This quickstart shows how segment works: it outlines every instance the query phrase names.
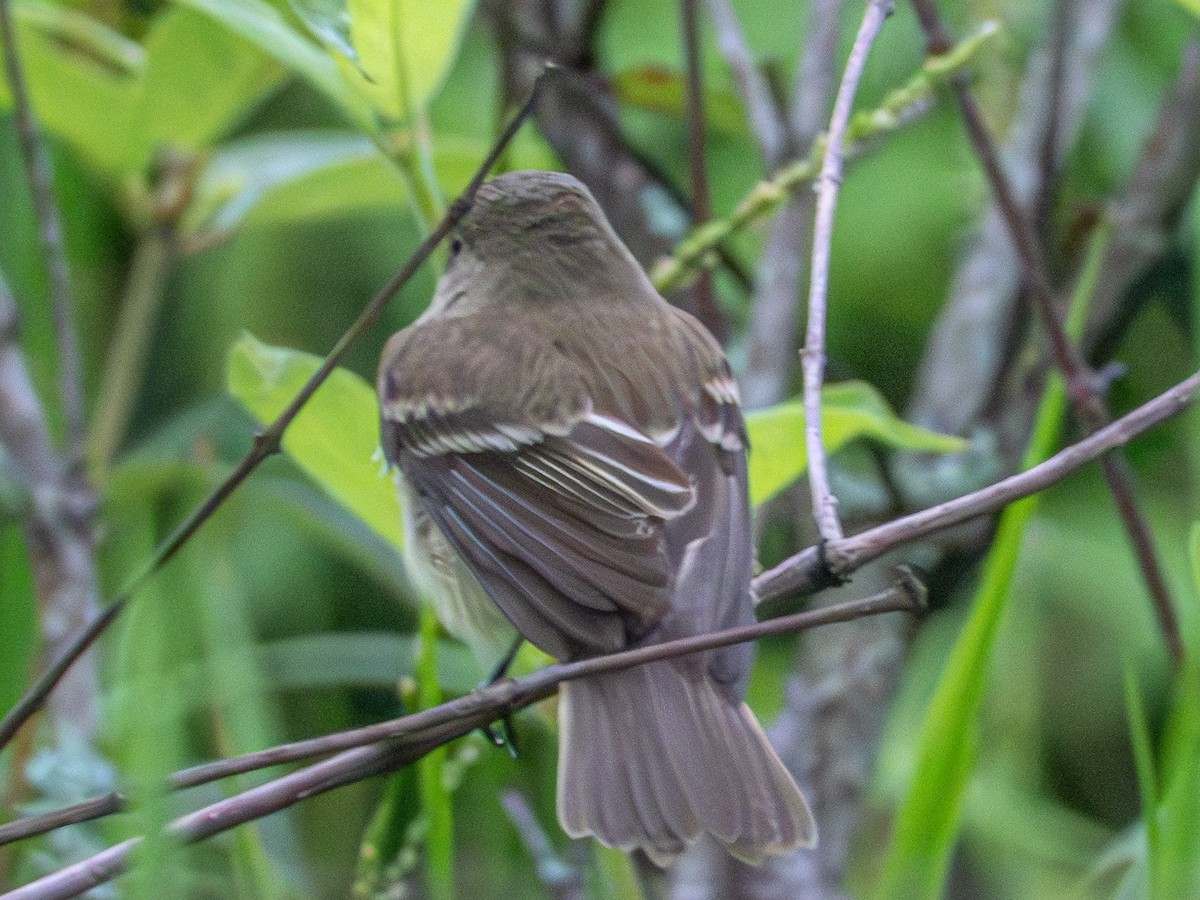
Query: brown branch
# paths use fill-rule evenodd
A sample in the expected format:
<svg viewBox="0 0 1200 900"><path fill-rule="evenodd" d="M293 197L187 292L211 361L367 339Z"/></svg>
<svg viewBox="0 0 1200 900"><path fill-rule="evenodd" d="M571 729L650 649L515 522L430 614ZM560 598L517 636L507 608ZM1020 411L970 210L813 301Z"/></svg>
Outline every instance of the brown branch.
<svg viewBox="0 0 1200 900"><path fill-rule="evenodd" d="M834 576L843 577L893 548L976 517L996 511L1016 500L1047 488L1082 466L1127 443L1134 437L1177 414L1193 403L1200 379L1197 373L1119 419L1056 454L1037 466L1006 478L980 490L824 545L824 555ZM829 584L829 575L821 559L822 547L811 547L756 577L755 586L764 603L771 598L807 594Z"/></svg>
<svg viewBox="0 0 1200 900"><path fill-rule="evenodd" d="M47 275L53 324L57 343L61 396L66 427L66 455L72 466L81 460L85 421L81 357L73 323L70 280L63 238L62 219L54 197L52 161L33 115L12 16L11 0L0 0L0 44L5 60L5 72L12 97L12 106Z"/></svg>
<svg viewBox="0 0 1200 900"><path fill-rule="evenodd" d="M414 738L407 742L375 738L369 746L360 746L177 819L170 827L170 832L185 842L195 842L281 810L317 794L409 764L432 749L553 694L561 682L606 673L649 662L749 641L768 635L785 633L887 612L916 611L924 606L924 588L911 574L902 572L896 585L872 597L706 635L701 635L565 664L554 664L518 680L504 679L473 694L395 721L396 735ZM122 873L139 838L132 840L6 894L10 900L66 900Z"/></svg>
<svg viewBox="0 0 1200 900"><path fill-rule="evenodd" d="M763 161L768 169L775 169L787 157L787 130L766 78L756 64L730 0L709 0L708 4L717 39L718 48L731 72L749 124ZM799 142L803 147L807 142Z"/></svg>
<svg viewBox="0 0 1200 900"><path fill-rule="evenodd" d="M1099 382L1068 337L1056 307L1053 291L1038 240L1019 204L1001 164L996 146L966 78L958 75L951 80L966 130L1002 213L1036 309L1050 342L1054 363L1063 376L1073 408L1086 429L1092 432L1112 421L1099 391ZM1168 650L1176 664L1182 659L1184 648L1177 618L1148 523L1138 507L1131 476L1122 456L1102 458L1100 465L1138 559ZM930 52L947 51L953 46L932 0L912 0L927 37Z"/></svg>
<svg viewBox="0 0 1200 900"><path fill-rule="evenodd" d="M985 211L954 276L950 292L928 342L908 415L913 421L937 431L965 435L980 422L1012 355L1011 345L1017 332L1018 268L1003 220L994 199ZM1038 153L1050 131L1056 132L1057 168L1076 140L1108 42L1108 37L1123 5L1119 0L1063 0L1072 10L1067 46L1059 48L1053 35L1033 53L1002 154L1013 189L1024 209L1035 209L1039 186ZM1062 71L1061 89L1053 90L1054 58L1059 58ZM1046 102L1050 94L1058 95L1057 108ZM1024 447L1023 438L1012 441L1013 447ZM1046 121L1053 115L1056 125Z"/></svg>
<svg viewBox="0 0 1200 900"><path fill-rule="evenodd" d="M740 378L743 400L748 409L760 408L781 401L789 393L795 371L801 285L808 274L807 260L812 231L815 196L811 191L795 191L771 222L757 270L746 342L746 367ZM835 90L841 0L819 0L810 7L808 36L797 74L785 133L777 156L767 157L769 168L776 169L788 159L796 157L816 141L829 116L829 109ZM714 9L728 0L712 0Z"/></svg>
<svg viewBox="0 0 1200 900"><path fill-rule="evenodd" d="M700 0L679 0L681 13L686 68L685 89L685 100L688 137L688 153L693 227L700 227L711 219L711 205L706 162L703 82L697 6ZM723 342L728 338L725 318L716 307L711 270L705 270L694 284L693 297L701 320L710 326L718 340Z"/></svg>
<svg viewBox="0 0 1200 900"><path fill-rule="evenodd" d="M62 828L70 825L79 824L101 818L125 810L125 799L118 793L113 792L87 800L43 814L31 815L0 825L0 846L12 843Z"/></svg>
<svg viewBox="0 0 1200 900"><path fill-rule="evenodd" d="M1180 71L1161 108L1154 129L1146 141L1123 194L1110 205L1108 215L1117 227L1093 296L1093 314L1082 343L1090 350L1103 343L1120 319L1121 302L1133 284L1163 255L1200 177L1200 37L1194 34L1184 50Z"/></svg>
<svg viewBox="0 0 1200 900"><path fill-rule="evenodd" d="M716 633L697 636L570 663L554 664L518 680L505 679L470 695L392 721L241 756L177 773L171 782L173 787L194 786L229 776L331 752L343 751L337 756L192 814L176 824L176 831L188 840L197 840L293 804L303 798L411 762L430 749L553 694L561 682L599 674L686 653L708 650L773 634L790 633L885 612L914 609L923 598L923 588L908 574L896 585L870 598L820 608ZM1018 499L1050 487L1092 460L1188 408L1200 386L1199 372L1125 416L1033 468L983 490L827 545L826 552L844 575L903 544L980 515L991 513ZM819 547L811 547L754 579L754 590L763 605L828 586L829 575ZM105 880L118 874L129 852L113 848L93 862L56 873L28 887L46 891L11 895L28 898L69 897L75 893L56 893L63 884L78 885L81 872L99 872Z"/></svg>
<svg viewBox="0 0 1200 900"><path fill-rule="evenodd" d="M835 209L842 176L844 144L855 94L871 48L893 6L892 0L870 0L846 65L830 121L822 170L817 182L817 196L813 238L806 344L801 354L804 379L805 432L813 512L822 540L828 542L842 538L841 525L836 512L836 499L830 491L822 432L821 393L825 367L825 326L829 272Z"/></svg>
<svg viewBox="0 0 1200 900"><path fill-rule="evenodd" d="M156 550L154 555L117 598L81 631L0 723L0 750L10 741L22 724L42 706L54 687L72 665L120 614L146 579L173 557L264 459L279 451L283 434L299 412L340 361L352 344L375 324L384 307L416 272L441 241L468 212L473 198L497 159L534 107L544 78L535 80L526 102L497 141L469 184L451 206L439 224L414 252L405 264L375 295L336 343L322 363L284 410L268 427L257 435L250 450L231 474L176 529Z"/></svg>

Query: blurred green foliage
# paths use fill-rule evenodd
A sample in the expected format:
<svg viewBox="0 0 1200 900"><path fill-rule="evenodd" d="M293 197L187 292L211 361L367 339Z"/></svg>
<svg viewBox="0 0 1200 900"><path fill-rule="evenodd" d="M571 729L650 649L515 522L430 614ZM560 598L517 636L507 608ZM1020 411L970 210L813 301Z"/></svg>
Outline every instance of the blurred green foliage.
<svg viewBox="0 0 1200 900"><path fill-rule="evenodd" d="M501 118L496 51L469 2L397 3L386 0L180 0L157 2L15 0L32 99L52 148L90 392L115 365L135 369L133 420L102 485L100 559L105 596L112 596L161 539L246 450L256 422L270 417L396 267L487 152ZM924 892L986 897L1191 896L1197 889L1200 698L1195 663L1171 674L1128 547L1099 477L1090 469L1041 497L1013 538L985 650L968 669L947 662L970 635L978 580L940 601L912 646L880 755L867 823L911 802L962 806L948 833L910 831L908 847L942 856ZM83 828L79 842L42 838L0 858L0 886L64 864L87 847L153 831L175 814L267 778L268 772L170 797L159 788L161 775L183 765L380 719L471 688L484 673L464 648L424 627L400 564L396 499L376 460L371 382L382 341L419 314L434 288L433 265L404 290L284 439L288 455L268 462L161 575L155 576L101 648L106 723L100 749L116 767L132 811ZM407 886L417 895L550 896L499 798L509 788L527 800L561 862L583 866L590 897L632 897L638 883L622 855L565 840L554 821L555 749L552 706L517 717L522 752L516 761L470 737L421 772L338 790L198 848L153 841L121 889L138 897L363 897ZM838 211L829 329L834 371L862 381L828 390L830 445L866 436L883 446L951 450L949 443L905 425L888 408L903 408L965 230L986 197L954 110L941 104L850 167ZM1108 46L1057 215L1066 219L1120 187L1140 149L1189 29L1191 0L1129 3ZM598 32L598 57L618 96L630 141L680 185L686 172L677 0L612 0ZM1189 635L1196 631L1195 478L1200 469L1196 414L1138 442L1130 452ZM0 84L0 266L23 310L23 345L53 421L59 422L46 288L5 86ZM1196 354L1180 308L1200 315L1200 210L1178 242L1186 277L1154 281L1153 296L1115 354L1128 370L1113 401L1125 409L1185 375ZM1008 126L1015 86L1053 7L1049 2L945 4L959 34L1001 11L1006 37L976 65L976 85L998 129ZM19 526L0 517L0 709L26 686L38 646L33 585ZM712 105L708 154L715 211L726 215L763 175L728 74L706 33L705 69ZM173 209L175 248L145 365L108 354L131 256L160 222ZM793 403L752 416L756 499L763 500L803 471L802 417ZM742 0L736 4L757 57L787 79L803 42L807 8L790 0ZM921 64L924 42L910 9L901 3L873 53L859 101L869 108ZM763 644L750 696L764 714L778 708L793 645L778 640ZM911 781L924 721L927 746L970 750L944 780L958 795ZM0 754L0 794L22 803L28 796L30 746ZM851 873L855 894L879 887L884 842L864 839ZM554 167L554 154L527 128L506 157L510 167ZM973 710L929 726L931 697L968 695ZM740 233L731 249L752 268L762 246L762 227ZM740 325L749 299L722 280L724 305Z"/></svg>

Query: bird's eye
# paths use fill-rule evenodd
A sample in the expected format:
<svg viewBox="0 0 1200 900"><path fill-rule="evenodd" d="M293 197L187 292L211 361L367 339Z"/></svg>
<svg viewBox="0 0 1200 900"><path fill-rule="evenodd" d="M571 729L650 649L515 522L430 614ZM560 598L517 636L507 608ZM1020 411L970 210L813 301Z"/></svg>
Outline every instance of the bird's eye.
<svg viewBox="0 0 1200 900"><path fill-rule="evenodd" d="M450 240L450 259L453 260L458 254L462 248L462 239L455 237Z"/></svg>

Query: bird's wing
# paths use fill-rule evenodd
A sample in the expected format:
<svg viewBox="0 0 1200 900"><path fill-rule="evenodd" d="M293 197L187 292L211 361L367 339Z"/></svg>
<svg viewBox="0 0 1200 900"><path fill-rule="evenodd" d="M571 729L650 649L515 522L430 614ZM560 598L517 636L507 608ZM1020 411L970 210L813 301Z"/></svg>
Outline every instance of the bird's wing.
<svg viewBox="0 0 1200 900"><path fill-rule="evenodd" d="M660 619L670 603L673 575L664 526L695 505L692 481L657 443L618 419L598 413L573 363L553 346L510 331L511 325L465 318L428 321L397 336L386 351L379 381L384 449L390 461L399 465L426 510L509 620L529 640L557 658L619 649Z"/></svg>

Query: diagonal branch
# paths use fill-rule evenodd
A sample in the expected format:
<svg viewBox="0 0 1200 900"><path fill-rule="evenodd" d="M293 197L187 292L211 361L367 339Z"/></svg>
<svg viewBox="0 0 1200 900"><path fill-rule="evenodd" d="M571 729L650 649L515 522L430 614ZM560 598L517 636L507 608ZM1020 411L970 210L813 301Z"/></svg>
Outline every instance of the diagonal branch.
<svg viewBox="0 0 1200 900"><path fill-rule="evenodd" d="M224 777L340 750L340 755L194 813L175 824L186 840L196 840L289 806L303 798L410 762L430 749L553 694L561 681L594 675L689 652L697 652L773 634L792 632L894 610L912 610L924 595L919 583L906 574L899 583L878 595L732 629L575 662L551 665L519 680L505 679L472 694L390 722L266 750L176 773L172 787L195 786ZM1200 387L1199 372L1120 419L1033 468L979 491L830 544L826 547L844 575L903 544L998 509L1022 497L1044 490L1103 454L1188 408ZM764 605L798 594L810 594L830 584L819 547L811 547L754 579L754 591ZM107 881L122 869L129 854L122 844L87 862L51 875L9 896L27 898L70 897L99 882L82 880L93 876ZM58 817L68 813L62 810L21 821L21 837L53 830Z"/></svg>
<svg viewBox="0 0 1200 900"><path fill-rule="evenodd" d="M257 435L250 450L231 474L176 529L157 549L154 555L117 598L81 631L0 723L0 749L6 746L24 722L41 707L55 686L72 665L121 613L147 578L173 557L224 502L266 458L280 451L282 434L341 360L351 345L375 324L384 307L416 272L437 246L469 211L474 195L509 142L531 112L545 78L544 73L535 82L526 102L509 124L468 185L451 206L439 224L425 239L405 264L376 294L336 343L320 366L271 425Z"/></svg>
<svg viewBox="0 0 1200 900"><path fill-rule="evenodd" d="M1055 365L1062 373L1075 413L1088 431L1094 431L1112 421L1100 393L1100 380L1090 371L1078 348L1071 342L1060 319L1043 255L1035 234L1021 208L1000 162L996 147L967 79L957 75L951 81L968 134L1002 213L1038 313L1048 337ZM1132 544L1155 610L1167 648L1176 664L1182 659L1184 650L1178 620L1158 557L1151 531L1137 503L1131 474L1123 457L1116 455L1100 460L1102 470ZM932 52L953 46L932 0L913 0Z"/></svg>

